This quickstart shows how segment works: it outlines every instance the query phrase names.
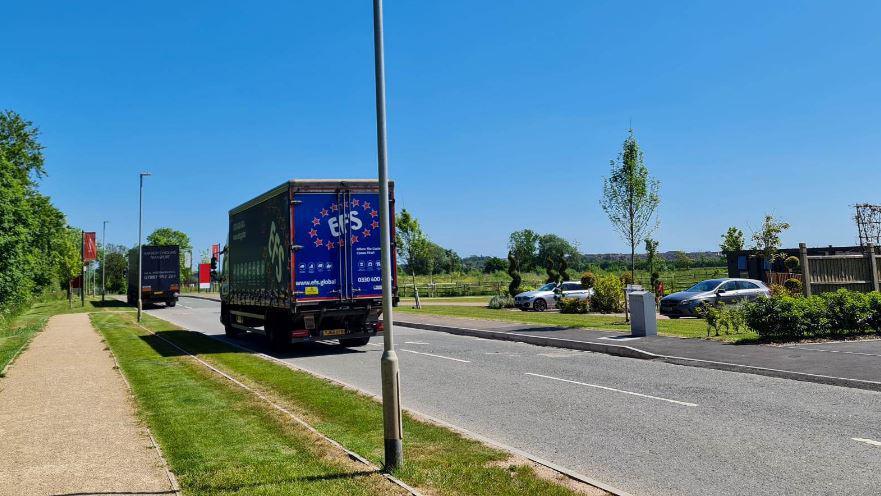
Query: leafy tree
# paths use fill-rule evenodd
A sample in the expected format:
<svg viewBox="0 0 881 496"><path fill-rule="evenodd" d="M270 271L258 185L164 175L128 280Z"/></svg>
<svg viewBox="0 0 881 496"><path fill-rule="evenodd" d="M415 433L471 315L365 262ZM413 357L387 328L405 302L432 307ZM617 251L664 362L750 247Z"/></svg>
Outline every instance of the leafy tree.
<svg viewBox="0 0 881 496"><path fill-rule="evenodd" d="M70 285L72 280L81 275L82 271L82 230L67 226L60 233L55 244L55 248L58 258L58 271L59 279L66 285L68 292L68 298L71 298L70 289Z"/></svg>
<svg viewBox="0 0 881 496"><path fill-rule="evenodd" d="M646 266L647 270L651 273L655 272L655 268L657 253L659 242L656 240L647 237L644 241L645 242L646 258Z"/></svg>
<svg viewBox="0 0 881 496"><path fill-rule="evenodd" d="M501 258L497 257L489 257L486 261L484 265L483 272L488 274L494 272L507 270L508 266L508 262Z"/></svg>
<svg viewBox="0 0 881 496"><path fill-rule="evenodd" d="M691 267L693 263L692 259L683 251L677 251L674 255L674 262L677 268L684 269Z"/></svg>
<svg viewBox="0 0 881 496"><path fill-rule="evenodd" d="M191 242L187 234L169 227L163 227L155 230L147 237L147 244L152 245L177 245L179 248L179 261L182 278L185 281L189 281L192 273L191 267L187 267L185 261L185 253L192 250Z"/></svg>
<svg viewBox="0 0 881 496"><path fill-rule="evenodd" d="M421 229L418 220L405 209L403 209L400 214L395 217L396 235L396 242L398 257L402 263L406 265L411 273L412 281L415 287L416 264L420 258L424 258L427 254L428 246L428 241Z"/></svg>
<svg viewBox="0 0 881 496"><path fill-rule="evenodd" d="M124 294L127 289L127 283L126 272L128 263L125 254L120 252L110 252L105 255L104 263L106 271L104 275L107 294Z"/></svg>
<svg viewBox="0 0 881 496"><path fill-rule="evenodd" d="M547 234L539 237L538 244L538 259L543 263L548 277L546 282L558 282L561 280L569 280L568 268L569 260L578 255L578 250L574 245L561 237L553 234Z"/></svg>
<svg viewBox="0 0 881 496"><path fill-rule="evenodd" d="M722 235L722 241L720 245L721 251L726 252L738 252L743 250L744 244L744 236L741 230L733 226L728 228L725 234Z"/></svg>
<svg viewBox="0 0 881 496"><path fill-rule="evenodd" d="M519 263L520 269L527 271L533 270L539 264L538 247L540 236L529 228L511 233L508 244L509 251L512 252Z"/></svg>
<svg viewBox="0 0 881 496"><path fill-rule="evenodd" d="M631 276L635 277L636 244L652 233L658 225L655 213L660 202L658 181L649 177L648 170L644 162L644 156L631 129L629 134L617 159L610 162L611 174L609 178L604 178L602 206L614 227L631 248L630 264Z"/></svg>
<svg viewBox="0 0 881 496"><path fill-rule="evenodd" d="M763 252L764 259L770 266L781 244L780 235L791 226L788 223L775 221L771 214L766 214L760 230L753 233L752 237L753 245L753 249Z"/></svg>

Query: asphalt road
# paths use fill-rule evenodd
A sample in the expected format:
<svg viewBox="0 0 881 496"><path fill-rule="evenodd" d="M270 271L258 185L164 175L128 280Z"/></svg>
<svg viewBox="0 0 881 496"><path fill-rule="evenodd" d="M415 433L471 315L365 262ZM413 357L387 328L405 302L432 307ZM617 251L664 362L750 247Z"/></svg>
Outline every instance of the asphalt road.
<svg viewBox="0 0 881 496"><path fill-rule="evenodd" d="M402 400L405 407L437 418L546 459L636 495L677 494L702 495L881 494L881 393L743 374L694 368L509 342L495 341L399 327L395 340L401 363ZM375 338L370 345L354 350L321 343L275 355L301 368L332 377L373 394L379 394L381 338ZM154 308L147 313L213 336L224 334L218 319L220 303L184 297L176 308ZM244 336L234 342L266 353L261 336Z"/></svg>

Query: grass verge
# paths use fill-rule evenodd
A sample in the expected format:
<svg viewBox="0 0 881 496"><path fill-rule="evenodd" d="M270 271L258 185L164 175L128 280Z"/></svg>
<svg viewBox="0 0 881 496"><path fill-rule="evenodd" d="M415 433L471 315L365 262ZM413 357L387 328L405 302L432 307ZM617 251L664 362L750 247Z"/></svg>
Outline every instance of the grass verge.
<svg viewBox="0 0 881 496"><path fill-rule="evenodd" d="M226 382L199 369L195 362L134 325L130 316L95 314L93 320L110 345L132 385L142 413L164 451L183 488L191 494L228 493L246 486L261 494L320 494L354 494L358 488L317 487L318 483L330 484L319 475L330 470L338 475L333 482L368 483L363 477L344 476L313 461L290 462L305 449L291 426L287 428L274 410ZM306 373L296 371L199 334L182 330L166 322L148 316L143 323L155 332L261 392L302 417L321 432L381 466L383 454L382 410L375 400ZM572 489L541 477L529 464L511 463L509 454L465 438L450 430L404 415L405 466L394 474L409 484L434 495L486 495L511 494L560 495L578 494ZM304 472L298 467L302 465L315 467Z"/></svg>
<svg viewBox="0 0 881 496"><path fill-rule="evenodd" d="M26 312L4 325L0 324L0 377L17 356L26 348L35 334L44 328L49 318L55 314L103 311L110 310L123 310L127 308L124 303L109 300L103 303L99 300L87 300L83 307L77 299L71 306L66 299L54 299L36 303Z"/></svg>
<svg viewBox="0 0 881 496"><path fill-rule="evenodd" d="M424 307L420 310L400 306L395 310L403 313L424 314L503 321L576 328L580 327L625 332L629 332L630 326L622 317L597 314L563 314L555 312L524 312L517 310L498 310L479 307L433 305ZM707 338L706 322L701 319L658 319L658 334L691 338ZM754 342L759 336L750 330L739 334L711 336L711 339L733 342Z"/></svg>

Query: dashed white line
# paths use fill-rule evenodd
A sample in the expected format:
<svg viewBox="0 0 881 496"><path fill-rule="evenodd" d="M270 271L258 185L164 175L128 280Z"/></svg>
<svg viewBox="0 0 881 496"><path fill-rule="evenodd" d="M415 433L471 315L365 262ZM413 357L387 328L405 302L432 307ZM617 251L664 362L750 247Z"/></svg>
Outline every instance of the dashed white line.
<svg viewBox="0 0 881 496"><path fill-rule="evenodd" d="M881 357L881 354L860 352L847 351L843 350L833 350L817 348L813 348L801 346L797 347L792 346L786 348L794 348L802 350L815 351L833 353L849 354L854 355L870 356Z"/></svg>
<svg viewBox="0 0 881 496"><path fill-rule="evenodd" d="M851 438L852 440L870 445L875 446L881 447L881 442L875 440L862 438Z"/></svg>
<svg viewBox="0 0 881 496"><path fill-rule="evenodd" d="M400 351L406 352L438 358L450 360L465 363L472 363L468 360L466 360L455 358L449 357L428 353L421 352L405 349L400 349Z"/></svg>
<svg viewBox="0 0 881 496"><path fill-rule="evenodd" d="M527 375L565 382L579 385L601 389L614 392L622 393L645 398L658 400L691 407L699 406L694 403L686 402L665 398L629 391L598 385L554 377L540 374L530 373L524 373Z"/></svg>
<svg viewBox="0 0 881 496"><path fill-rule="evenodd" d="M425 345L429 345L431 343L416 341L405 341L405 344Z"/></svg>

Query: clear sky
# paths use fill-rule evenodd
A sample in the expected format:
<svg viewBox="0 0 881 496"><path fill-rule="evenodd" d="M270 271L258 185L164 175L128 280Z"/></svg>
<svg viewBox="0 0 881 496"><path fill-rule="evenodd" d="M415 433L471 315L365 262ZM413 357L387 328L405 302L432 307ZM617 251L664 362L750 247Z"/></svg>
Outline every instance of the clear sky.
<svg viewBox="0 0 881 496"><path fill-rule="evenodd" d="M881 2L782 1L778 2L459 1L423 2L385 1L391 176L397 181L399 205L415 213L432 239L463 254L504 254L508 233L524 228L557 233L577 242L583 252L627 251L599 207L602 181L632 122L652 174L662 182L659 238L662 250L716 249L722 231L734 224L749 233L767 211L792 224L784 244L852 244L856 237L850 206L857 202L881 202ZM41 127L49 174L42 186L75 225L100 231L101 220L109 220L108 241L132 245L137 239L137 172L147 169L145 231L168 225L188 232L199 250L226 238L227 209L290 178L376 176L371 1L330 2L7 2L0 21L4 35L0 108L14 109Z"/></svg>

